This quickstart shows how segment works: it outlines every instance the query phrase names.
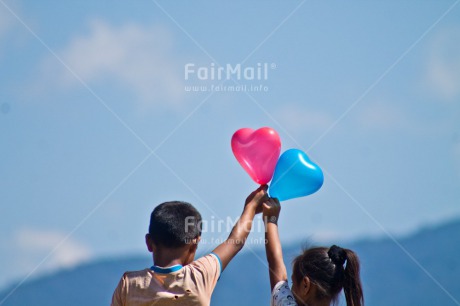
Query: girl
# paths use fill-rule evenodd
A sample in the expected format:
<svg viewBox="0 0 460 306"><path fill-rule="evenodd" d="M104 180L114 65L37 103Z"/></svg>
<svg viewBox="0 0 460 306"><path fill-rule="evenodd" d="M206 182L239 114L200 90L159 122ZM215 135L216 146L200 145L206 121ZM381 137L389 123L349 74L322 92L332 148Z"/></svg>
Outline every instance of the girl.
<svg viewBox="0 0 460 306"><path fill-rule="evenodd" d="M270 283L272 291L271 306L303 305L314 306L328 306L336 303L340 292L344 290L347 306L364 306L364 301L360 275L359 259L353 251L333 245L329 248L320 247L304 250L302 254L296 257L293 262L292 291L288 285L286 268L283 261L282 249L279 238L277 223L281 207L278 199L270 198L264 205L263 211L266 229L266 253L269 266Z"/></svg>

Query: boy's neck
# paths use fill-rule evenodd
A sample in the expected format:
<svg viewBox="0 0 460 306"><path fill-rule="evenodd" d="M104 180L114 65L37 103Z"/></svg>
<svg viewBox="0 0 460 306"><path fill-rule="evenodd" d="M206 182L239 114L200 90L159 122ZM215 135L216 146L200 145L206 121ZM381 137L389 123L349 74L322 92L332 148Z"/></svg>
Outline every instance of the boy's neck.
<svg viewBox="0 0 460 306"><path fill-rule="evenodd" d="M159 248L153 254L154 265L160 267L169 267L177 265L184 265L188 264L187 260L187 251L182 248L173 249L169 248Z"/></svg>
<svg viewBox="0 0 460 306"><path fill-rule="evenodd" d="M154 262L155 266L162 267L169 267L179 265L183 265L183 264L182 260L179 259L169 260L168 259L164 260L156 259L158 258L154 257Z"/></svg>

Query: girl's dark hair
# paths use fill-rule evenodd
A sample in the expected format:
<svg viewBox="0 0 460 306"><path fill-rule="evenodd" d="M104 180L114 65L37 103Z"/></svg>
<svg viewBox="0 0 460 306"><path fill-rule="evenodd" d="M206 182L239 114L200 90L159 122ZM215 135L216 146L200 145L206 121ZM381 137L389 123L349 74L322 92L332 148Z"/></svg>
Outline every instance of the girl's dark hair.
<svg viewBox="0 0 460 306"><path fill-rule="evenodd" d="M293 262L293 276L296 282L299 284L306 275L312 283L316 285L317 289L318 299L329 298L335 303L341 290L343 289L346 299L347 306L360 306L364 305L364 300L360 276L360 269L359 258L353 251L333 245L329 248L321 247L312 248L304 250L302 254L296 257Z"/></svg>

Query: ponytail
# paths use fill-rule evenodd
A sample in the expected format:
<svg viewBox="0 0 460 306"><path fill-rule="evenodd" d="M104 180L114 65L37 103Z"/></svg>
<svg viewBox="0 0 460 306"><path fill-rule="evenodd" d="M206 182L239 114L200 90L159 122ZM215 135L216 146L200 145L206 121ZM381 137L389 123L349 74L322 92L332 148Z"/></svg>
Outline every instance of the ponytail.
<svg viewBox="0 0 460 306"><path fill-rule="evenodd" d="M331 299L335 306L340 292L343 288L347 306L364 306L364 300L362 286L360 279L360 265L358 256L352 250L346 249L334 245L329 248L320 247L307 249L300 255L295 258L293 262L293 277L299 284L304 277L308 277L317 289L316 294L316 298L320 300L327 298Z"/></svg>
<svg viewBox="0 0 460 306"><path fill-rule="evenodd" d="M347 306L360 306L364 305L364 300L362 286L360 279L360 265L359 260L356 254L352 251L348 249L344 249L346 254L346 266L344 272L344 279L343 288L346 299Z"/></svg>

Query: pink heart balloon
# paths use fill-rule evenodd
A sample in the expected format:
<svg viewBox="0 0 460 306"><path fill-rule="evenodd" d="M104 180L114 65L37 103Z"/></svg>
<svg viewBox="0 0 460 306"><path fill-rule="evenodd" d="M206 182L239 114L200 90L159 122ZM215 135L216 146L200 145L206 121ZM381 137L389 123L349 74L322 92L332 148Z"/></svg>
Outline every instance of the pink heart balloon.
<svg viewBox="0 0 460 306"><path fill-rule="evenodd" d="M254 131L249 128L243 128L236 131L233 135L231 141L231 145L233 153L238 161L244 169L257 184L267 184L271 179L280 154L281 146L281 141L277 132L269 127L264 127Z"/></svg>

